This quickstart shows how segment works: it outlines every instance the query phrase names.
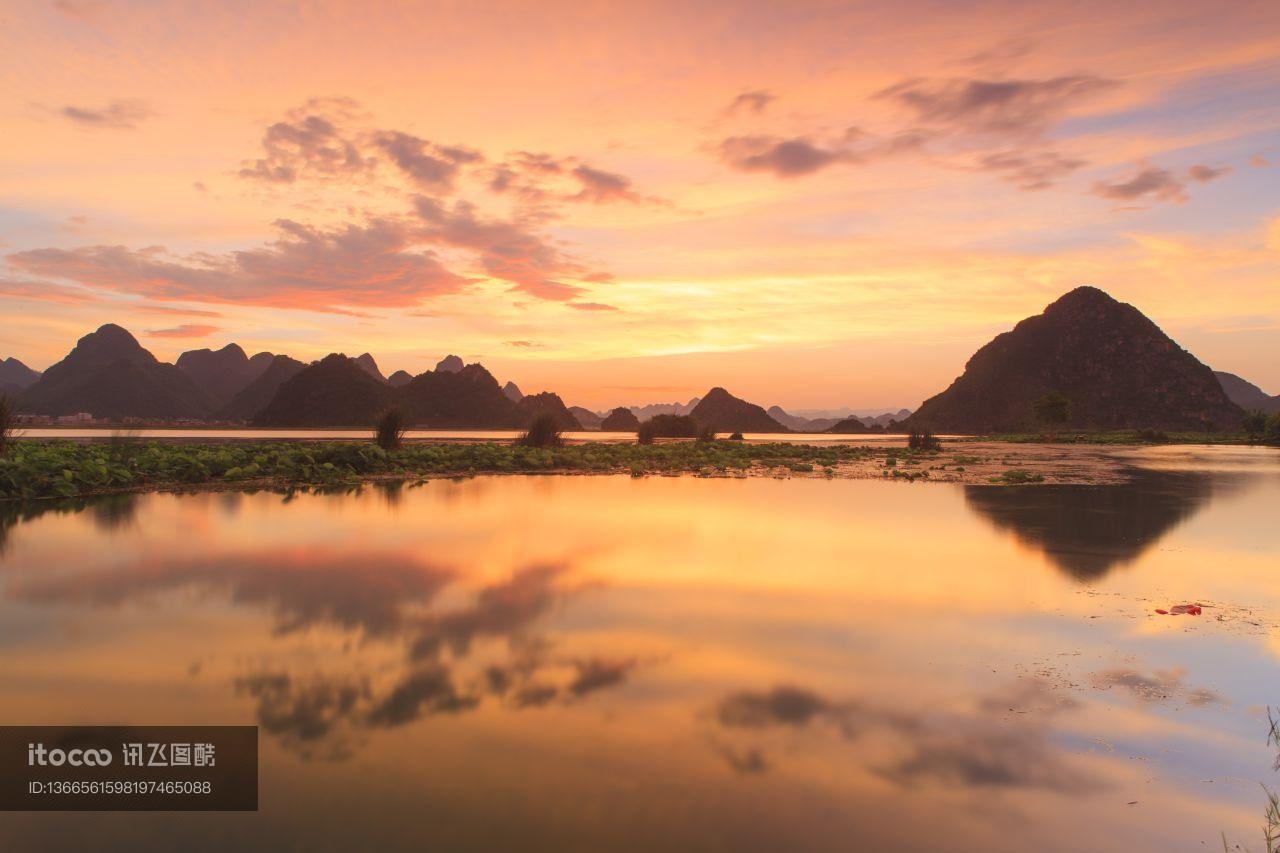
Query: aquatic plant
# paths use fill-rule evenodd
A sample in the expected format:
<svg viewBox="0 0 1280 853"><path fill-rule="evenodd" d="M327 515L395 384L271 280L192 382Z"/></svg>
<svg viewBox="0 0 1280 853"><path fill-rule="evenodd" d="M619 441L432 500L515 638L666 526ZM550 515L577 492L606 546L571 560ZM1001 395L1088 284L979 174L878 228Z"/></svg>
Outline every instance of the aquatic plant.
<svg viewBox="0 0 1280 853"><path fill-rule="evenodd" d="M130 491L195 487L347 487L368 479L385 480L501 473L573 472L679 474L712 470L725 473L795 464L834 468L842 463L882 456L887 450L843 445L726 442L670 442L648 446L603 442L569 446L537 447L504 442L422 443L387 452L372 442L329 441L174 443L143 440L129 445L59 441L16 441L0 460L0 499L65 498Z"/></svg>
<svg viewBox="0 0 1280 853"><path fill-rule="evenodd" d="M374 439L376 444L385 451L399 450L403 443L403 437L409 423L408 415L404 410L398 407L393 407L386 410L376 421Z"/></svg>
<svg viewBox="0 0 1280 853"><path fill-rule="evenodd" d="M519 446L540 448L559 447L563 444L562 433L559 420L553 412L544 412L535 416L528 429L515 441Z"/></svg>

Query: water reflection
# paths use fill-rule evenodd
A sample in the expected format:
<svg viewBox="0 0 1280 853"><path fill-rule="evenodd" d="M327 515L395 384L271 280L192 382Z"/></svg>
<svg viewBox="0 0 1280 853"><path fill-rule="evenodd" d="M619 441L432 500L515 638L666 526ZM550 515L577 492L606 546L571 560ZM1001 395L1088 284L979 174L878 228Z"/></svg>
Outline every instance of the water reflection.
<svg viewBox="0 0 1280 853"><path fill-rule="evenodd" d="M1274 703L1280 635L1270 509L1280 494L1277 481L1174 469L1129 487L985 489L869 481L595 477L489 478L388 489L137 496L114 506L50 503L0 514L10 535L0 568L0 722L258 723L262 731L263 812L207 822L180 815L117 820L23 814L0 821L0 848L94 843L106 849L136 849L157 836L183 848L753 850L1172 850L1257 831L1258 782L1270 768L1251 709ZM1156 617L1147 598L1173 589L1251 605L1254 621Z"/></svg>
<svg viewBox="0 0 1280 853"><path fill-rule="evenodd" d="M1217 489L1219 493L1232 489L1232 479L1198 472L1137 471L1132 482L1123 486L1039 486L1032 487L964 486L965 504L998 528L1012 533L1019 541L1043 551L1056 565L1081 583L1097 580L1115 568L1132 562L1174 528L1205 506Z"/></svg>

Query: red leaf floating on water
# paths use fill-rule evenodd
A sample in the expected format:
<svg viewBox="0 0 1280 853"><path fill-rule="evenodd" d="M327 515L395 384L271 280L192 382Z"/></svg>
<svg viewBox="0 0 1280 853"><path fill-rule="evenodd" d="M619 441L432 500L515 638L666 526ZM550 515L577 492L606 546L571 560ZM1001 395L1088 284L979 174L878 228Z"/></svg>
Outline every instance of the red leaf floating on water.
<svg viewBox="0 0 1280 853"><path fill-rule="evenodd" d="M1157 609L1154 611L1158 614L1163 615L1169 615L1169 611L1162 609Z"/></svg>
<svg viewBox="0 0 1280 853"><path fill-rule="evenodd" d="M1184 605L1178 605L1174 606L1170 609L1169 613L1173 615L1202 615L1202 610L1200 604L1186 604Z"/></svg>

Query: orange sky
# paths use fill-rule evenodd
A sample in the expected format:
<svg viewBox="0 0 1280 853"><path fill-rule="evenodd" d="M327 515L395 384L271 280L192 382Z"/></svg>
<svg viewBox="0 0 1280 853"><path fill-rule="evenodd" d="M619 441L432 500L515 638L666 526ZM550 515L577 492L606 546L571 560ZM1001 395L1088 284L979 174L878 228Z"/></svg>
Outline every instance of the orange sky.
<svg viewBox="0 0 1280 853"><path fill-rule="evenodd" d="M865 408L911 406L948 384L975 347L1078 284L1094 284L1139 307L1202 360L1280 393L1280 6L1273 2L871 3L138 4L100 0L6 3L0 13L0 254L0 351L43 369L101 322L122 323L160 357L230 342L311 359L331 351L374 352L384 370L424 371L449 351L486 364L499 377L591 407L687 398L716 383L764 405Z"/></svg>

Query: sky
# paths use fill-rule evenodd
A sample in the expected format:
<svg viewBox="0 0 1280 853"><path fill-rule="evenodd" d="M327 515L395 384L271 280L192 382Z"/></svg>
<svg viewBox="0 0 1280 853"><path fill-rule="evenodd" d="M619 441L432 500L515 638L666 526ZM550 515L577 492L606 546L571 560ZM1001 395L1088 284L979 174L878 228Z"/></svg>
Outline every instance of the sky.
<svg viewBox="0 0 1280 853"><path fill-rule="evenodd" d="M65 355L76 339L107 321L123 325L160 358L228 343L314 360L330 352L373 353L384 372L429 370L448 352L485 364L499 379L593 408L692 398L716 384L764 406L897 410L944 389L981 344L1080 284L1094 285L1139 308L1202 361L1280 394L1280 4L1266 2L890 2L130 3L113 0L5 1L0 18L0 352L42 370Z"/></svg>

